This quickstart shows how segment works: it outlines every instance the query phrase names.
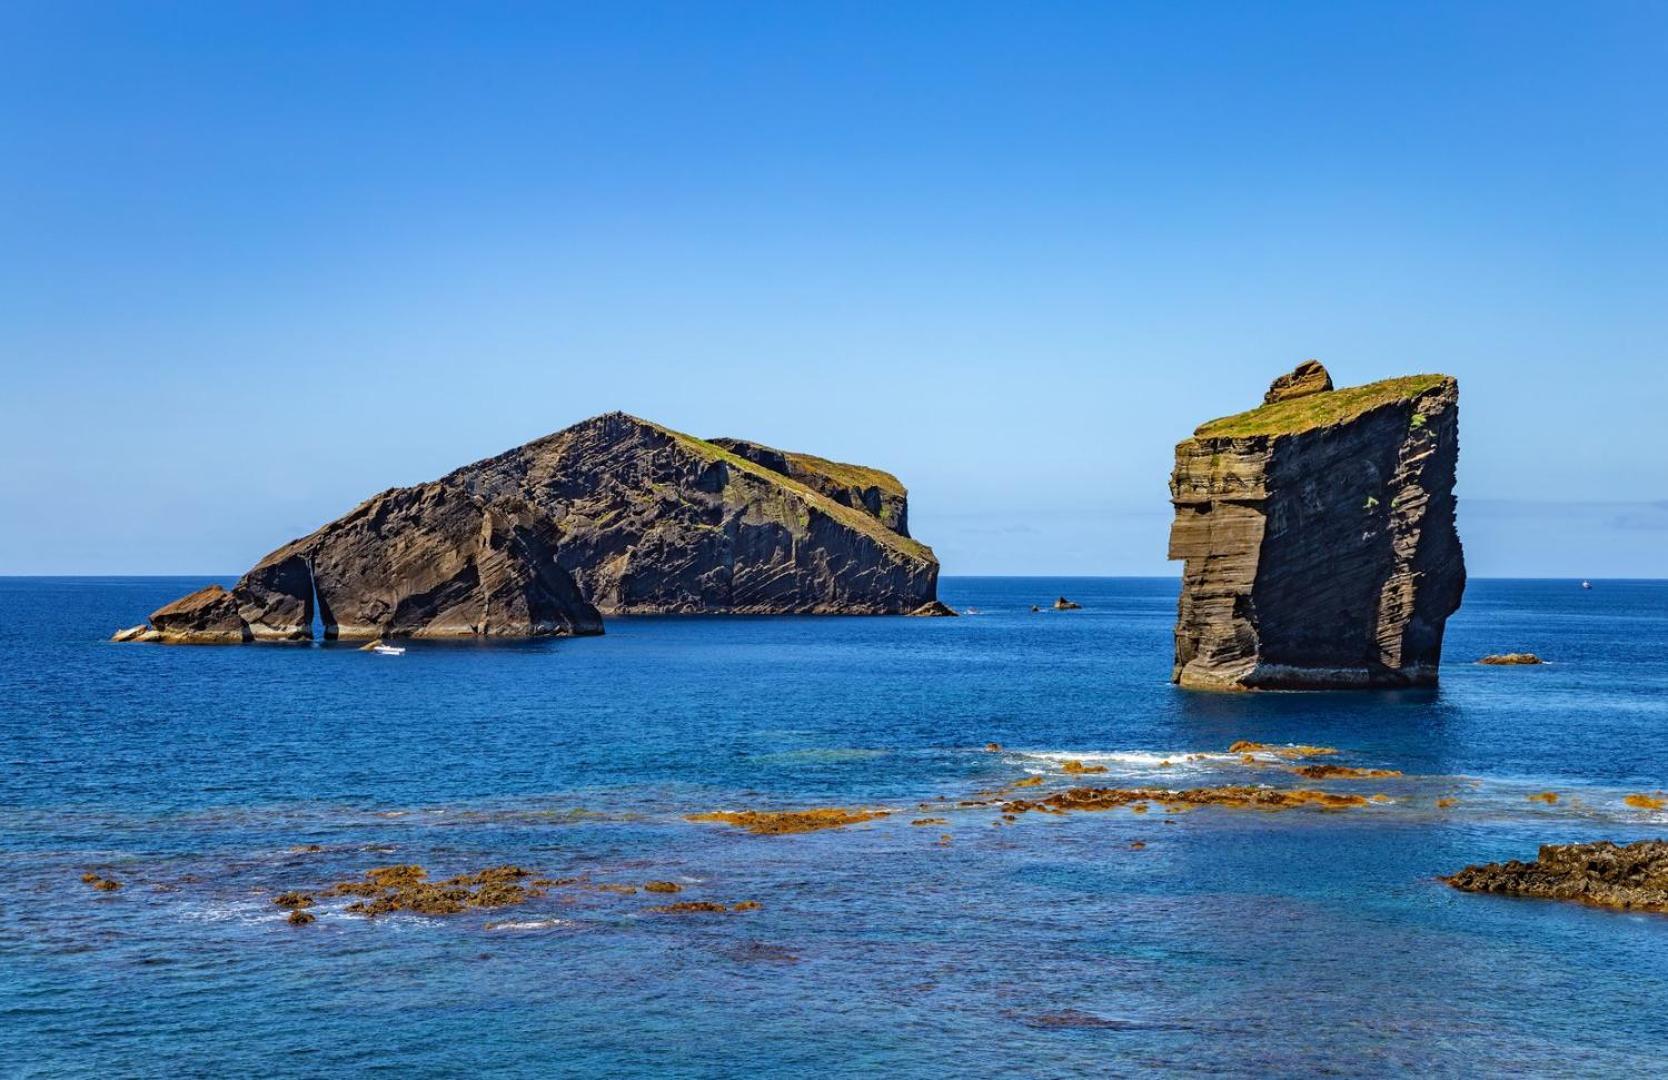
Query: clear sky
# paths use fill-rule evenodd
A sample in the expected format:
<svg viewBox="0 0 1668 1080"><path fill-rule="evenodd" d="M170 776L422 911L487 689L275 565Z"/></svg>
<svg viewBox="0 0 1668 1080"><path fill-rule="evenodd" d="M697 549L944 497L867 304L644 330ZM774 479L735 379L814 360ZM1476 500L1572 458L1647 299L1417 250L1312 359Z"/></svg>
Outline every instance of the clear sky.
<svg viewBox="0 0 1668 1080"><path fill-rule="evenodd" d="M891 469L911 487L913 531L937 549L947 573L1163 574L1171 446L1202 420L1255 405L1271 376L1318 356L1342 385L1428 369L1462 380L1461 526L1474 575L1668 576L1668 6L1660 4L816 3L699 4L139 3L0 0L0 573L235 572L378 490L419 480L615 407L700 435L737 435Z"/></svg>

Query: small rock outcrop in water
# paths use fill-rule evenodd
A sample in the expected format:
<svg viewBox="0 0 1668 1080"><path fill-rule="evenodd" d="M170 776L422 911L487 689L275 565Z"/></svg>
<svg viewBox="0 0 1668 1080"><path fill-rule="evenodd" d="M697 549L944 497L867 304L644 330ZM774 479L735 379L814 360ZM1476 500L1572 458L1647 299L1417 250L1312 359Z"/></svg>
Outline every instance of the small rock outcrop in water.
<svg viewBox="0 0 1668 1080"><path fill-rule="evenodd" d="M154 612L150 624L117 632L116 640L204 643L308 640L317 619L326 638L453 637L524 637L601 632L601 613L905 613L935 601L938 565L930 549L908 537L906 491L890 474L732 440L708 442L618 412L595 418L422 485L385 491L338 520L268 555L229 590L213 585Z"/></svg>
<svg viewBox="0 0 1668 1080"><path fill-rule="evenodd" d="M1455 888L1470 891L1581 902L1619 909L1668 911L1668 840L1644 840L1622 846L1608 841L1588 843L1541 845L1537 859L1528 863L1517 860L1470 866L1443 880Z"/></svg>
<svg viewBox="0 0 1668 1080"><path fill-rule="evenodd" d="M1053 606L1054 610L1080 610L1082 605L1062 596L1054 602Z"/></svg>
<svg viewBox="0 0 1668 1080"><path fill-rule="evenodd" d="M1269 405L1205 424L1177 446L1171 491L1175 513L1168 555L1184 562L1172 680L1185 687L1206 689L1313 688L1430 685L1436 681L1446 617L1459 606L1465 580L1462 550L1454 522L1458 383L1446 375L1418 375L1333 391L1325 369L1313 361L1275 382Z"/></svg>
<svg viewBox="0 0 1668 1080"><path fill-rule="evenodd" d="M1507 653L1505 654L1494 654L1486 656L1477 661L1479 664L1495 666L1509 666L1540 665L1546 662L1534 653Z"/></svg>
<svg viewBox="0 0 1668 1080"><path fill-rule="evenodd" d="M917 617L954 617L960 614L939 600L932 600L909 612L909 615Z"/></svg>

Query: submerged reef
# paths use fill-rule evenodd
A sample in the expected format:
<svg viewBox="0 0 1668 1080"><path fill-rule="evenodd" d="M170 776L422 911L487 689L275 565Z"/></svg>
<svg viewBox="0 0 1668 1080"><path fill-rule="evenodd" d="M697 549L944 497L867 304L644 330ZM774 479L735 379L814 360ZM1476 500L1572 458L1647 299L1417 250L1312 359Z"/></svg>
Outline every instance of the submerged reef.
<svg viewBox="0 0 1668 1080"><path fill-rule="evenodd" d="M1313 689L1435 684L1446 618L1459 606L1466 575L1456 526L1454 488L1458 446L1457 381L1445 375L1418 375L1333 391L1325 368L1312 361L1275 381L1261 408L1206 423L1177 445L1170 489L1175 513L1168 556L1184 562L1172 679L1183 687L1201 689Z"/></svg>
<svg viewBox="0 0 1668 1080"><path fill-rule="evenodd" d="M1010 813L1038 812L1051 813L1105 810L1155 802L1171 812L1201 805L1264 810L1307 808L1325 810L1344 810L1368 805L1369 799L1363 796L1302 789L1285 789L1232 785L1228 786L1172 790L1149 788L1073 788L1053 793L1036 800L1017 799L1004 803L1001 808Z"/></svg>
<svg viewBox="0 0 1668 1080"><path fill-rule="evenodd" d="M1668 840L1643 840L1622 846L1609 841L1541 845L1537 859L1527 862L1517 860L1469 866L1442 880L1454 888L1465 891L1571 901L1618 909L1668 912Z"/></svg>
<svg viewBox="0 0 1668 1080"><path fill-rule="evenodd" d="M686 819L693 822L714 822L732 825L760 835L803 833L843 827L888 816L892 811L880 809L816 808L796 811L715 811L687 815Z"/></svg>

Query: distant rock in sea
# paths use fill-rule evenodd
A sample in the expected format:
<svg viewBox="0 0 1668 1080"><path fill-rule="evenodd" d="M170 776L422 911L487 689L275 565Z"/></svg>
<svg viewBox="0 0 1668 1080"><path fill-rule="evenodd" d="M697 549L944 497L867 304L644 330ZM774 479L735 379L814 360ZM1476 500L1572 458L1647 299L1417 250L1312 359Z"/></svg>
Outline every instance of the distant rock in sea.
<svg viewBox="0 0 1668 1080"><path fill-rule="evenodd" d="M1168 556L1185 561L1175 638L1174 682L1199 689L1324 688L1430 685L1436 682L1446 618L1459 606L1465 582L1463 554L1455 526L1454 482L1458 448L1456 380L1446 375L1415 375L1335 391L1323 365L1311 360L1273 383L1262 407L1204 424L1178 445L1170 489L1175 513Z"/></svg>
<svg viewBox="0 0 1668 1080"><path fill-rule="evenodd" d="M458 470L436 482L383 492L344 517L266 556L230 590L211 585L156 611L148 624L117 632L115 640L209 643L310 640L316 617L326 638L441 637L528 637L602 632L600 613L905 613L935 600L938 565L930 549L907 536L907 492L891 474L746 443L744 454L620 413L611 413Z"/></svg>
<svg viewBox="0 0 1668 1080"><path fill-rule="evenodd" d="M1526 652L1493 654L1481 658L1477 662L1482 665L1499 666L1523 666L1542 665L1547 662L1535 654Z"/></svg>

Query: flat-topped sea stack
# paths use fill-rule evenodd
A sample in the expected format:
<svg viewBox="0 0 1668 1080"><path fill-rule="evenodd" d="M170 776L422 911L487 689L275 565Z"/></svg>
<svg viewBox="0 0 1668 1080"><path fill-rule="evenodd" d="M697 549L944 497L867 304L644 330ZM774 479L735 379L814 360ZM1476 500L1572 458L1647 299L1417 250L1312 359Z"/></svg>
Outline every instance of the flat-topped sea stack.
<svg viewBox="0 0 1668 1080"><path fill-rule="evenodd" d="M1416 375L1336 390L1321 364L1311 360L1275 382L1260 408L1204 424L1177 446L1170 491L1175 512L1168 557L1184 561L1172 681L1197 689L1321 689L1433 685L1436 681L1446 619L1460 604L1466 576L1456 524L1454 487L1457 456L1457 381L1446 375Z"/></svg>
<svg viewBox="0 0 1668 1080"><path fill-rule="evenodd" d="M308 640L316 620L326 638L437 637L530 637L601 632L601 613L906 613L936 599L938 564L930 549L907 536L906 491L891 474L731 440L707 442L622 413L612 412L456 471L436 482L384 492L334 522L271 553L229 590L212 585L156 611L147 625L120 632L117 639L190 643Z"/></svg>

